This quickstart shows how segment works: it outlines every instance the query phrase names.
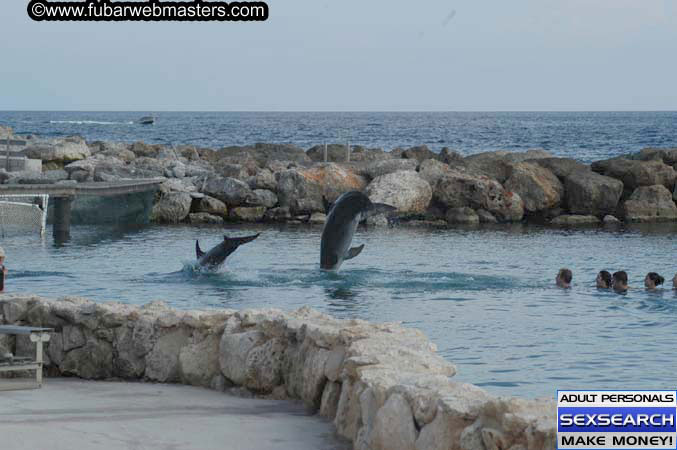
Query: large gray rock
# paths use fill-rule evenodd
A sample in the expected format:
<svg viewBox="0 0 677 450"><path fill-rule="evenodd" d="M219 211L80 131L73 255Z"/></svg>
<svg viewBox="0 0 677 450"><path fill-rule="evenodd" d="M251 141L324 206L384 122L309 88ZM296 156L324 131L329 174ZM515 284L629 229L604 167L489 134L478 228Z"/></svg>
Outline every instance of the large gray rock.
<svg viewBox="0 0 677 450"><path fill-rule="evenodd" d="M633 159L638 159L646 161L651 160L659 160L664 162L665 164L673 166L677 165L677 148L647 148L640 151Z"/></svg>
<svg viewBox="0 0 677 450"><path fill-rule="evenodd" d="M254 189L253 193L255 197L255 204L266 207L267 208L271 208L277 205L278 201L277 195L273 192L269 190L263 189Z"/></svg>
<svg viewBox="0 0 677 450"><path fill-rule="evenodd" d="M441 177L434 189L433 196L435 200L449 208L470 207L474 209L485 209L494 215L498 220L510 222L520 221L524 215L524 207L522 199L518 194L505 190L501 184L496 181L485 176L477 176L451 169L448 173Z"/></svg>
<svg viewBox="0 0 677 450"><path fill-rule="evenodd" d="M247 366L247 358L251 350L265 342L264 335L258 331L247 331L249 332L229 334L224 333L221 339L219 349L219 363L222 374L229 380L238 385L243 385L247 382L249 370Z"/></svg>
<svg viewBox="0 0 677 450"><path fill-rule="evenodd" d="M192 201L192 196L188 193L184 193L176 192L163 195L153 207L151 214L151 220L155 222L164 223L178 223L184 220L190 212Z"/></svg>
<svg viewBox="0 0 677 450"><path fill-rule="evenodd" d="M418 165L418 161L410 159L391 159L389 160L377 161L369 164L366 168L365 172L369 178L373 179L383 175L400 171L415 171Z"/></svg>
<svg viewBox="0 0 677 450"><path fill-rule="evenodd" d="M251 189L255 190L258 189L266 189L274 192L277 188L277 181L272 171L266 168L262 168L254 175L249 177L247 181Z"/></svg>
<svg viewBox="0 0 677 450"><path fill-rule="evenodd" d="M463 165L463 156L458 152L447 147L444 147L440 152L438 156L439 161L449 165L454 166Z"/></svg>
<svg viewBox="0 0 677 450"><path fill-rule="evenodd" d="M205 181L203 185L202 192L210 196L218 199L225 203L228 207L233 207L254 204L255 200L255 196L253 192L246 183L236 179L223 177L214 175L210 175Z"/></svg>
<svg viewBox="0 0 677 450"><path fill-rule="evenodd" d="M164 146L157 144L146 144L141 141L139 141L132 144L129 149L131 151L138 157L149 157L153 158L159 155L159 154L164 148Z"/></svg>
<svg viewBox="0 0 677 450"><path fill-rule="evenodd" d="M673 189L677 177L677 173L671 166L667 165L660 160L639 161L620 158L616 158L607 160L594 162L591 169L599 173L622 181L626 190L631 192L641 186L645 186L662 185L669 189Z"/></svg>
<svg viewBox="0 0 677 450"><path fill-rule="evenodd" d="M427 146L424 145L412 147L402 152L402 158L409 159L413 159L420 163L428 159L435 159L439 156L431 150Z"/></svg>
<svg viewBox="0 0 677 450"><path fill-rule="evenodd" d="M215 376L220 374L219 359L219 350L220 336L216 334L210 334L201 341L181 347L179 354L179 373L181 381L191 385L208 387Z"/></svg>
<svg viewBox="0 0 677 450"><path fill-rule="evenodd" d="M251 174L249 172L246 167L240 164L236 164L230 163L226 161L218 161L214 166L215 172L219 175L229 178L233 178L237 179L241 181L247 181Z"/></svg>
<svg viewBox="0 0 677 450"><path fill-rule="evenodd" d="M49 141L38 142L31 144L24 149L22 153L29 158L39 159L45 162L54 161L64 163L85 159L92 155L85 141L80 137L68 137L68 138Z"/></svg>
<svg viewBox="0 0 677 450"><path fill-rule="evenodd" d="M511 175L504 185L507 190L515 192L519 194L524 203L525 210L529 212L537 212L553 208L559 205L563 196L564 190L563 185L555 175L547 169L535 164L527 163L515 163L512 167Z"/></svg>
<svg viewBox="0 0 677 450"><path fill-rule="evenodd" d="M578 171L590 170L590 167L573 159L569 158L549 157L551 158L542 158L532 159L525 161L533 164L537 164L549 170L562 181L572 173Z"/></svg>
<svg viewBox="0 0 677 450"><path fill-rule="evenodd" d="M102 379L111 378L113 371L113 358L112 345L108 342L90 337L84 346L72 350L66 353L61 366L61 370L65 373L81 377L87 379Z"/></svg>
<svg viewBox="0 0 677 450"><path fill-rule="evenodd" d="M591 171L576 171L569 175L565 180L566 203L569 211L573 214L603 216L614 212L617 206L623 190L623 183L619 180L601 175Z"/></svg>
<svg viewBox="0 0 677 450"><path fill-rule="evenodd" d="M411 450L416 450L415 444L418 434L416 430L410 405L402 395L398 394L392 394L383 406L378 411L374 420L373 427L371 434L371 448L374 450L390 450L394 449Z"/></svg>
<svg viewBox="0 0 677 450"><path fill-rule="evenodd" d="M258 143L253 146L237 147L237 146L221 148L217 153L217 158L227 158L231 161L243 160L249 158L254 160L260 167L264 167L270 161L292 161L302 163L310 163L311 159L306 154L304 150L296 146L288 144L274 144Z"/></svg>
<svg viewBox="0 0 677 450"><path fill-rule="evenodd" d="M146 356L146 365L145 376L150 380L162 382L175 382L180 380L180 370L179 357L183 348L189 344L189 336L186 330L181 329L177 329L158 338L152 349Z"/></svg>
<svg viewBox="0 0 677 450"><path fill-rule="evenodd" d="M674 201L671 192L662 185L655 185L653 186L644 186L637 188L629 198L623 205L623 212L626 221L633 222L644 222L673 221L677 220L677 206Z"/></svg>
<svg viewBox="0 0 677 450"><path fill-rule="evenodd" d="M469 171L483 174L500 182L503 183L510 177L512 169L512 164L532 159L551 158L553 155L543 150L537 149L524 152L516 152L500 151L486 152L473 155L464 158L464 162Z"/></svg>
<svg viewBox="0 0 677 450"><path fill-rule="evenodd" d="M209 214L224 217L227 213L227 205L220 200L209 196L205 196L197 202L196 212L201 213L207 213Z"/></svg>
<svg viewBox="0 0 677 450"><path fill-rule="evenodd" d="M414 171L400 171L377 177L369 184L365 192L372 202L379 203L384 203L396 207L398 212L403 213L421 213L425 212L432 198L432 190L429 184Z"/></svg>
<svg viewBox="0 0 677 450"><path fill-rule="evenodd" d="M449 165L434 159L429 159L422 162L419 167L419 175L425 180L432 186L435 186L438 180L450 170Z"/></svg>
<svg viewBox="0 0 677 450"><path fill-rule="evenodd" d="M292 214L300 214L316 212L324 212L323 196L330 202L334 202L342 193L356 190L361 191L367 186L365 178L345 167L333 163L319 164L313 167L305 169L289 169L276 174L278 182L277 193L280 207L289 207Z"/></svg>

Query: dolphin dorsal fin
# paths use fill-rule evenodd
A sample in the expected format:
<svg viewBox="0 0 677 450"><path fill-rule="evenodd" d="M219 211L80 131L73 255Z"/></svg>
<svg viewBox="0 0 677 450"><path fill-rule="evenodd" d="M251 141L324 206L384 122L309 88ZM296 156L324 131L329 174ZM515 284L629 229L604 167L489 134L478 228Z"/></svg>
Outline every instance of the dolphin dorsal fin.
<svg viewBox="0 0 677 450"><path fill-rule="evenodd" d="M198 259L202 257L205 254L201 249L199 245L199 241L197 239L196 242L196 258Z"/></svg>
<svg viewBox="0 0 677 450"><path fill-rule="evenodd" d="M359 255L363 249L364 247L364 243L360 246L351 248L348 252L345 258L346 260L351 259Z"/></svg>

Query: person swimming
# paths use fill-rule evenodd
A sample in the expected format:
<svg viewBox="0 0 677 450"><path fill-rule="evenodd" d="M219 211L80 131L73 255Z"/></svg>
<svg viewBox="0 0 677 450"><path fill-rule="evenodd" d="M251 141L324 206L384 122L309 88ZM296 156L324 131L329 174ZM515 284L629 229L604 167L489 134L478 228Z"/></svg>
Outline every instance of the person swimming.
<svg viewBox="0 0 677 450"><path fill-rule="evenodd" d="M612 277L610 272L603 270L598 273L596 280L596 287L602 289L607 289L611 288L612 281Z"/></svg>
<svg viewBox="0 0 677 450"><path fill-rule="evenodd" d="M569 288L573 277L571 270L566 268L562 268L558 273L555 281L557 286L563 288Z"/></svg>
<svg viewBox="0 0 677 450"><path fill-rule="evenodd" d="M626 271L616 271L612 276L612 287L616 292L623 293L628 290L628 277Z"/></svg>
<svg viewBox="0 0 677 450"><path fill-rule="evenodd" d="M656 289L656 287L664 283L664 278L655 272L651 272L646 275L644 282L646 289L651 291Z"/></svg>
<svg viewBox="0 0 677 450"><path fill-rule="evenodd" d="M673 290L677 290L677 273L676 273L672 280L673 284Z"/></svg>

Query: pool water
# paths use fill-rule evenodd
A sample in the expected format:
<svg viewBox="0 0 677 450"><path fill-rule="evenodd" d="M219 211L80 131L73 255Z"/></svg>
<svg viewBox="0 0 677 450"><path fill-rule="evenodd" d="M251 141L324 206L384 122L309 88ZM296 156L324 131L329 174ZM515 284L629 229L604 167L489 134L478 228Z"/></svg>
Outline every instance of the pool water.
<svg viewBox="0 0 677 450"><path fill-rule="evenodd" d="M367 244L359 257L345 262L338 275L319 271L320 227L220 227L158 226L132 229L86 226L74 226L70 242L57 245L51 237L23 236L2 239L10 272L6 283L8 292L29 292L47 296L78 295L101 301L114 300L137 304L160 299L177 308L238 308L275 307L288 310L308 305L338 317L400 322L423 330L437 346L441 355L458 366L456 379L476 384L496 394L531 397L552 396L556 389L644 389L676 388L677 382L677 295L671 288L671 280L677 269L677 224L625 228L569 230L520 225L440 230L403 228L359 229L352 245ZM261 238L238 249L218 273L206 273L194 270L196 238L205 251L220 241L224 232L236 236L261 231ZM632 288L625 296L594 288L598 270L627 270ZM648 271L660 272L666 279L666 288L650 294L643 289L643 278ZM574 274L573 287L565 291L554 286L555 273L562 267L570 267Z"/></svg>

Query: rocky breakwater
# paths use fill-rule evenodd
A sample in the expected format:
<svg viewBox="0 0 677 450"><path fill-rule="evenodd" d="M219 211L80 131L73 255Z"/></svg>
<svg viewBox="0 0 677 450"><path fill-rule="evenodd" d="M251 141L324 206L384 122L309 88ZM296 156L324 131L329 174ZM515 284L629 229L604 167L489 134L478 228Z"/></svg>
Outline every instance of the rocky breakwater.
<svg viewBox="0 0 677 450"><path fill-rule="evenodd" d="M117 303L97 303L81 298L48 299L26 295L2 295L0 299L0 323L51 327L55 329L45 350L46 371L50 374L76 376L88 379L116 378L188 384L223 391L237 387L262 395L302 400L310 409L333 421L338 434L352 441L356 449L396 450L401 449L555 449L555 400L526 400L514 398L496 398L476 386L452 381L455 367L435 354L435 348L420 331L392 323L375 324L359 320L339 320L305 307L289 313L274 309L250 310L177 311L157 301L140 307ZM14 343L3 337L0 346L16 346L17 351L28 351L30 343L20 338Z"/></svg>
<svg viewBox="0 0 677 450"><path fill-rule="evenodd" d="M363 190L374 201L388 203L398 208L394 216L401 223L436 225L512 222L523 221L564 225L617 222L617 218L628 222L647 221L677 221L677 149L646 149L635 155L596 162L589 166L568 158L558 158L543 150L520 152L495 151L465 156L448 149L436 154L424 146L386 151L355 146L351 148L350 162L346 162L346 146L329 145L324 163L324 146L305 150L292 145L270 144L225 147L217 150L187 146L171 147L141 143L87 142L77 136L50 140L31 138L24 154L43 160L43 173L0 172L0 181L7 183L55 183L70 180L81 182L164 177L165 181L153 204L152 221L163 223L281 222L292 223L322 223L325 218L325 201L333 202L340 194L352 190ZM372 219L371 224L388 224L386 217Z"/></svg>

